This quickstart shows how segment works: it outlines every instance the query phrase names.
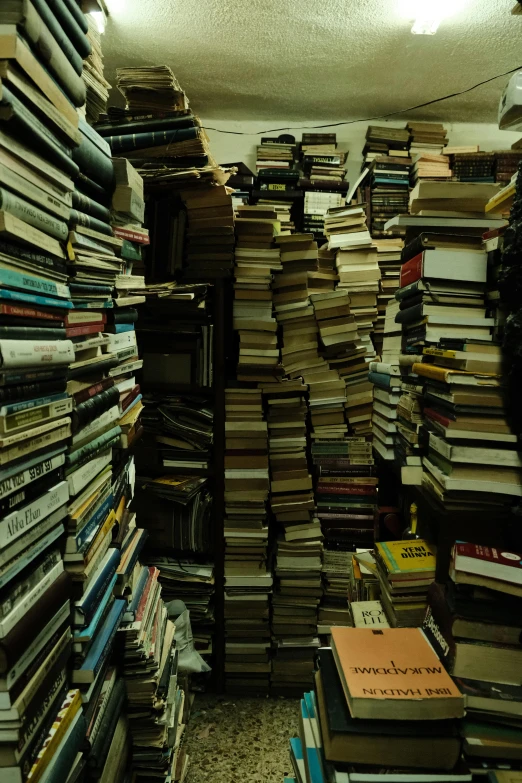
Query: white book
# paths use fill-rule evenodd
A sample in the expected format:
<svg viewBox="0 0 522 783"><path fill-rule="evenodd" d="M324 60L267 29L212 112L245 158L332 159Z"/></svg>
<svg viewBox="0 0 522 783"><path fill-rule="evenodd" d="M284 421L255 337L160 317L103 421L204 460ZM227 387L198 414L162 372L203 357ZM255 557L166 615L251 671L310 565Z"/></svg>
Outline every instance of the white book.
<svg viewBox="0 0 522 783"><path fill-rule="evenodd" d="M356 627L390 627L381 602L378 599L373 601L358 601L350 603L350 608L355 628Z"/></svg>
<svg viewBox="0 0 522 783"><path fill-rule="evenodd" d="M74 435L71 442L71 446L73 450L90 441L103 431L116 423L120 417L119 405L114 405Z"/></svg>
<svg viewBox="0 0 522 783"><path fill-rule="evenodd" d="M98 474L101 471L112 461L112 448L109 448L97 457L76 470L67 477L69 488L70 497L73 497L83 490Z"/></svg>
<svg viewBox="0 0 522 783"><path fill-rule="evenodd" d="M62 418L50 421L33 428L9 435L4 436L0 436L0 449L6 449L9 447L23 447L23 441L32 441L32 439L51 432L51 431L58 430L62 427L68 427L70 432L70 417ZM40 446L31 446L29 450L32 452L36 451ZM8 461L4 452L2 463ZM21 454L16 456L23 456Z"/></svg>
<svg viewBox="0 0 522 783"><path fill-rule="evenodd" d="M26 612L58 577L64 570L63 560L59 560L48 572L24 597L0 623L0 638L4 638L15 626ZM1 716L5 721L5 716Z"/></svg>
<svg viewBox="0 0 522 783"><path fill-rule="evenodd" d="M67 481L62 481L38 498L27 505L15 510L0 521L0 548L7 546L59 508L63 507L63 517L67 514L66 504L69 497Z"/></svg>
<svg viewBox="0 0 522 783"><path fill-rule="evenodd" d="M74 362L74 348L71 340L38 341L26 340L0 340L0 361L2 367L7 368L31 367L40 365L49 366L67 365Z"/></svg>
<svg viewBox="0 0 522 783"><path fill-rule="evenodd" d="M108 333L103 333L103 337L107 339L111 350L118 349L130 346L136 346L137 344L135 330L125 332L116 334Z"/></svg>
<svg viewBox="0 0 522 783"><path fill-rule="evenodd" d="M41 422L65 416L72 411L72 399L68 397L69 398L58 400L5 415L5 407L0 410L0 433L12 434L26 430Z"/></svg>

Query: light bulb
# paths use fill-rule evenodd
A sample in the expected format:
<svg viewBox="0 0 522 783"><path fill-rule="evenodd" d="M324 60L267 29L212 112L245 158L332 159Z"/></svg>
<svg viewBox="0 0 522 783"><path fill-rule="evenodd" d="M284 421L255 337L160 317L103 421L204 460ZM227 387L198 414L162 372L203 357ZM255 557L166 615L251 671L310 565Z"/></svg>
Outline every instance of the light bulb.
<svg viewBox="0 0 522 783"><path fill-rule="evenodd" d="M398 5L399 14L404 18L414 22L411 31L414 34L434 35L437 30L442 20L454 15L459 12L465 7L467 0L399 0Z"/></svg>
<svg viewBox="0 0 522 783"><path fill-rule="evenodd" d="M102 34L105 32L106 22L105 14L101 11L91 11L90 14L95 21L99 32Z"/></svg>

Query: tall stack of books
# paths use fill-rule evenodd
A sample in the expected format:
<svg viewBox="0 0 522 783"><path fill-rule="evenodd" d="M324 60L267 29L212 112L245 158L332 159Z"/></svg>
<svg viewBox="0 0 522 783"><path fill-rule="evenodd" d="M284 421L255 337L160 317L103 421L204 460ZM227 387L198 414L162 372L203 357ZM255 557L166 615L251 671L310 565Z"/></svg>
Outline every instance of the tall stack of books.
<svg viewBox="0 0 522 783"><path fill-rule="evenodd" d="M257 187L252 191L252 196L256 203L276 210L286 231L293 230L297 214L298 205L302 202L303 194L298 185L300 173L295 164L297 159L297 146L294 136L283 134L278 137L262 137L261 144L257 148Z"/></svg>
<svg viewBox="0 0 522 783"><path fill-rule="evenodd" d="M291 740L291 760L298 780L375 781L398 780L417 783L428 778L433 781L472 781L469 769L462 763L458 719L464 715L464 698L419 628L389 628L381 627L332 628L332 647L319 649L314 691L306 693L300 703L299 736ZM422 666L423 680L417 675Z"/></svg>
<svg viewBox="0 0 522 783"><path fill-rule="evenodd" d="M371 197L370 212L371 218L370 231L373 238L385 237L389 235L383 228L391 213L407 212L407 201L409 189L411 159L406 157L388 156L384 155L375 158L370 167L370 189Z"/></svg>
<svg viewBox="0 0 522 783"><path fill-rule="evenodd" d="M208 280L214 277L226 277L231 275L234 262L234 212L230 192L222 185L215 187L207 187L181 193L187 217L184 276L188 278Z"/></svg>
<svg viewBox="0 0 522 783"><path fill-rule="evenodd" d="M100 120L101 115L106 114L109 95L110 85L104 77L104 67L101 43L101 35L97 23L92 14L88 13L83 16L85 31L92 50L83 63L82 77L86 87L86 118L89 124L94 124ZM105 14L100 7L99 14Z"/></svg>
<svg viewBox="0 0 522 783"><path fill-rule="evenodd" d="M374 552L381 592L380 596L390 627L416 627L421 625L426 611L428 589L434 580L436 563L436 549L428 542L422 539L376 542Z"/></svg>
<svg viewBox="0 0 522 783"><path fill-rule="evenodd" d="M275 169L288 170L293 169L297 151L297 147L294 140L287 139L287 137L261 137L261 144L257 146L257 154L256 167L258 172L261 173L268 169Z"/></svg>
<svg viewBox="0 0 522 783"><path fill-rule="evenodd" d="M409 147L411 158L418 154L422 155L427 153L434 155L441 155L445 146L447 145L447 131L441 123L435 123L413 122L409 121L406 127L410 135L410 142Z"/></svg>
<svg viewBox="0 0 522 783"><path fill-rule="evenodd" d="M400 287L401 252L403 245L402 239L398 238L373 240L373 244L377 249L377 262L379 266L381 277L379 284L379 292L377 296L377 317L374 323L371 339L378 356L382 354L382 349L386 308L389 302L393 300L395 291Z"/></svg>
<svg viewBox="0 0 522 783"><path fill-rule="evenodd" d="M237 241L235 253L235 267L233 325L239 336L239 355L237 377L239 381L262 381L279 377L279 352L276 333L277 325L272 312L272 272L282 270L279 248L274 244L274 234L279 232L280 224L277 218L277 213L270 208L257 207L238 208L236 224Z"/></svg>
<svg viewBox="0 0 522 783"><path fill-rule="evenodd" d="M521 592L520 583L520 557L519 553L458 541L453 548L450 566L450 577L445 586L434 583L428 593L428 609L423 626L424 632L466 698L467 712L461 730L465 759L472 769L518 768L522 759L520 736L520 719L522 704L519 671L522 653L519 645Z"/></svg>
<svg viewBox="0 0 522 783"><path fill-rule="evenodd" d="M268 481L268 449L267 426L263 416L262 392L258 389L232 387L225 390L225 434L226 440L225 463L225 637L225 670L227 691L268 692L271 672L270 651L269 599L272 583L272 576L267 566L268 528L267 519Z"/></svg>
<svg viewBox="0 0 522 783"><path fill-rule="evenodd" d="M333 207L340 206L342 202L342 195L346 193L349 186L345 179L346 153L340 151L337 147L336 134L311 134L303 134L300 147L301 157L302 177L299 181L299 185L305 192L303 222L303 230L312 232L319 240L324 234L324 218L328 209Z"/></svg>

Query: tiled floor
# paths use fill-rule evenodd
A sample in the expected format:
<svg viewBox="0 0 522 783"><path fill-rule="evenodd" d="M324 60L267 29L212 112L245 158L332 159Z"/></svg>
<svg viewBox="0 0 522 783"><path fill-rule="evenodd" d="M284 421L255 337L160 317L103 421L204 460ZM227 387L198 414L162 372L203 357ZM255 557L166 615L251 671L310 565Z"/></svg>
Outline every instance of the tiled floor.
<svg viewBox="0 0 522 783"><path fill-rule="evenodd" d="M197 694L194 703L186 735L186 746L190 761L187 783L282 783L284 775L291 773L291 763L289 757L289 738L298 732L298 700L291 699L235 698L202 694Z"/></svg>

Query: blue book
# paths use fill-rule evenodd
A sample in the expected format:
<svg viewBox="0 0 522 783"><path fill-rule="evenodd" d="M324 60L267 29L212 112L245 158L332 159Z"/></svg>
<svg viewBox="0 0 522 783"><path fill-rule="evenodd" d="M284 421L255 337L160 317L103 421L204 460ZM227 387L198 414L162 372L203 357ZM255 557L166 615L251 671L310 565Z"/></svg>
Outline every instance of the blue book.
<svg viewBox="0 0 522 783"><path fill-rule="evenodd" d="M128 605L124 617L124 622L134 622L136 613L138 607L149 576L149 571L146 566L142 566L139 578L134 589L132 599Z"/></svg>
<svg viewBox="0 0 522 783"><path fill-rule="evenodd" d="M0 299L28 303L35 305L50 307L55 308L73 309L73 302L69 299L52 298L48 296L32 294L22 292L3 288L0 288Z"/></svg>
<svg viewBox="0 0 522 783"><path fill-rule="evenodd" d="M108 586L107 590L98 607L89 625L83 629L75 629L73 635L73 642L84 642L86 643L92 640L95 635L98 626L108 604L113 597L113 591L117 578L115 573Z"/></svg>
<svg viewBox="0 0 522 783"><path fill-rule="evenodd" d="M114 603L98 632L80 669L73 669L71 677L72 683L77 685L86 684L93 682L98 672L110 653L113 641L123 616L127 604L126 600L116 598Z"/></svg>
<svg viewBox="0 0 522 783"><path fill-rule="evenodd" d="M20 402L7 404L0 407L0 416L6 416L23 411L42 406L49 405L55 402L67 399L69 395L65 392L64 392L24 401Z"/></svg>
<svg viewBox="0 0 522 783"><path fill-rule="evenodd" d="M117 334L136 330L135 329L135 323L120 323L113 325L113 332L111 333Z"/></svg>
<svg viewBox="0 0 522 783"><path fill-rule="evenodd" d="M74 605L74 619L73 626L79 628L85 628L92 620L100 602L119 565L121 555L120 550L111 547L105 555L97 569L87 590L80 600L76 601Z"/></svg>
<svg viewBox="0 0 522 783"><path fill-rule="evenodd" d="M86 719L84 713L80 710L73 719L71 725L67 730L62 740L58 746L47 768L43 773L40 779L40 783L56 783L56 781L66 781L72 768L77 755L84 743L87 729Z"/></svg>
<svg viewBox="0 0 522 783"><path fill-rule="evenodd" d="M387 390L391 388L391 376L386 374L373 371L368 372L368 380L376 386Z"/></svg>
<svg viewBox="0 0 522 783"><path fill-rule="evenodd" d="M56 297L64 299L70 299L70 292L67 285L49 280L42 279L27 273L23 273L12 270L0 268L0 286L10 288L18 289L33 294L49 297Z"/></svg>
<svg viewBox="0 0 522 783"><path fill-rule="evenodd" d="M301 783L307 783L306 772L301 740L295 737L290 739L290 753L292 762L296 776Z"/></svg>
<svg viewBox="0 0 522 783"><path fill-rule="evenodd" d="M135 407L142 399L142 394L139 394L125 410L123 414L124 415L125 415Z"/></svg>
<svg viewBox="0 0 522 783"><path fill-rule="evenodd" d="M303 748L306 773L306 780L312 783L325 783L321 760L320 751L316 746L312 726L304 697L300 703L301 711L300 716L301 740Z"/></svg>
<svg viewBox="0 0 522 783"><path fill-rule="evenodd" d="M99 507L95 511L75 537L75 552L82 552L83 548L87 549L89 544L88 540L93 532L97 530L105 519L112 508L113 497L112 492Z"/></svg>
<svg viewBox="0 0 522 783"><path fill-rule="evenodd" d="M69 453L66 458L66 463L68 467L78 464L84 456L86 457L96 451L109 446L110 442L121 435L121 427L117 425L88 443Z"/></svg>

